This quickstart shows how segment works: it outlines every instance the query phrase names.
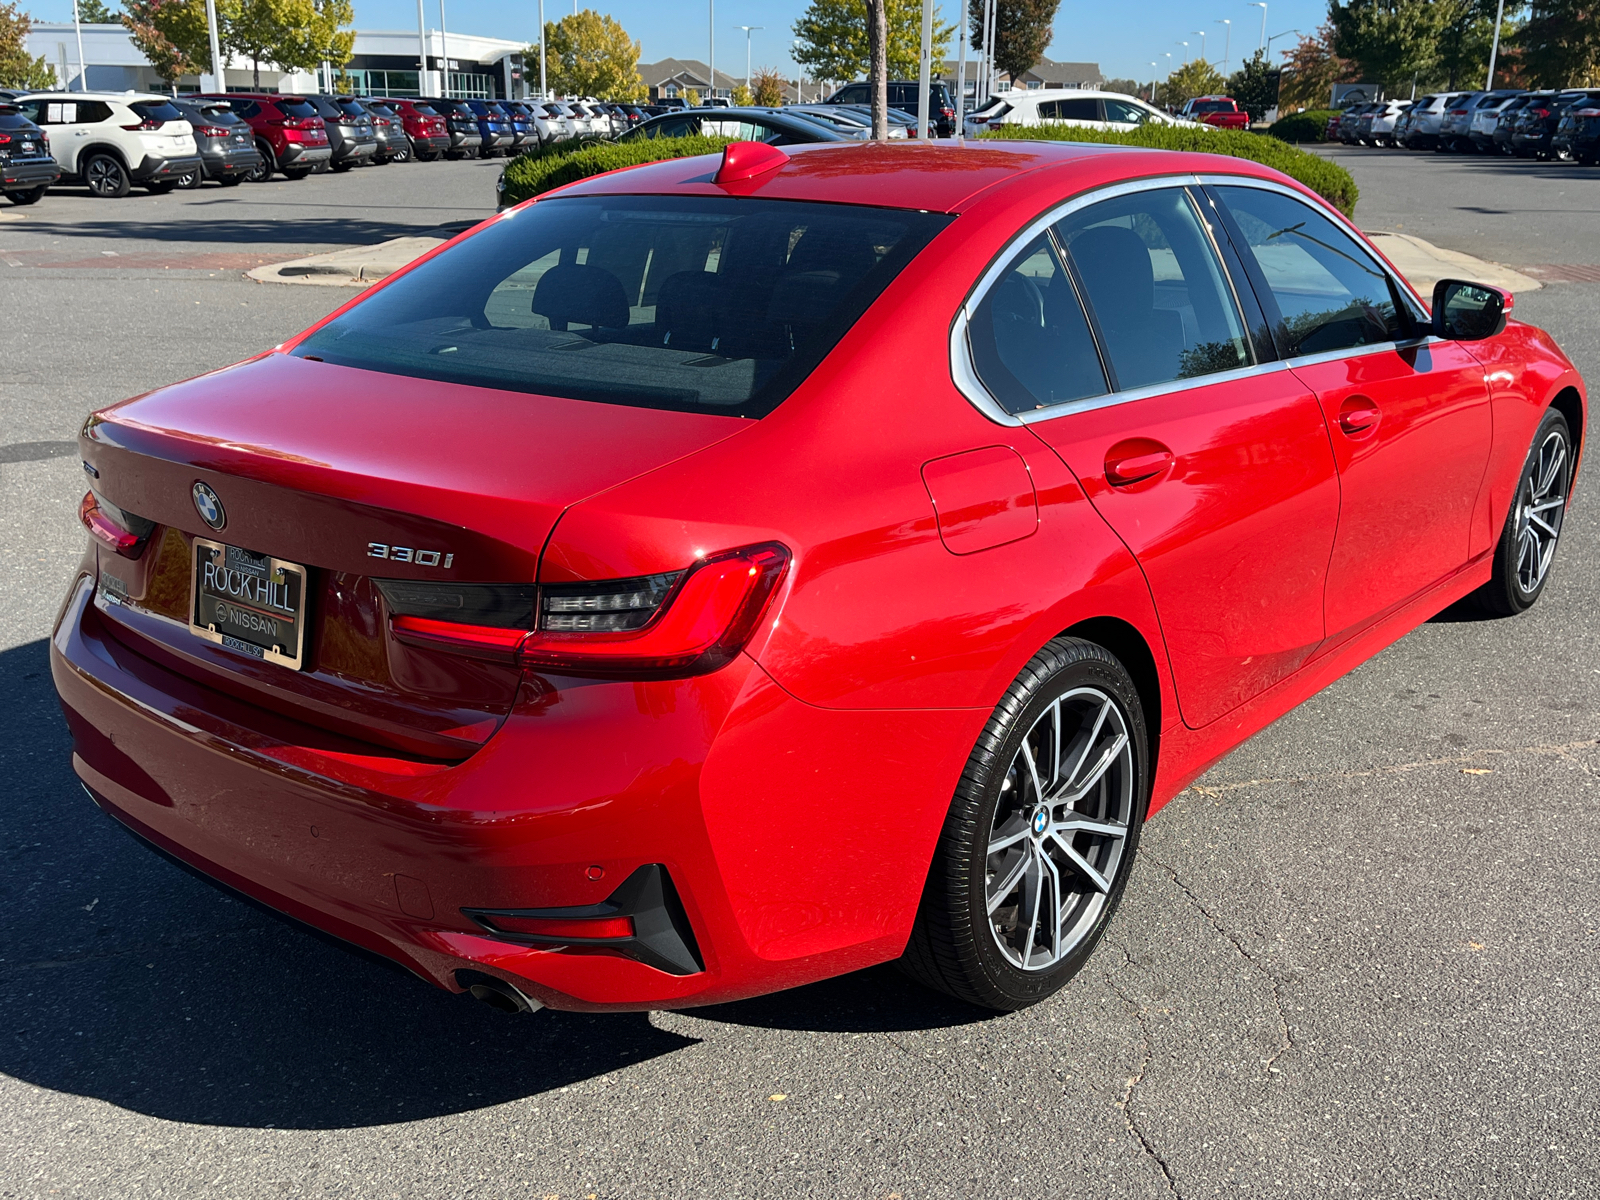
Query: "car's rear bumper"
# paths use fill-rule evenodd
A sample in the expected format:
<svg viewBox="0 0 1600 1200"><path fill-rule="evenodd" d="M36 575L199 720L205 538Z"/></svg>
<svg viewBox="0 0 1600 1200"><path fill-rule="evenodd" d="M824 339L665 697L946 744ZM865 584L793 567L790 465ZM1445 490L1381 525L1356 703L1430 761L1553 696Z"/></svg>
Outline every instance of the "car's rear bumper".
<svg viewBox="0 0 1600 1200"><path fill-rule="evenodd" d="M280 167L293 165L298 167L313 166L329 162L332 155L332 147L328 145L310 146L298 143L288 143L278 156Z"/></svg>
<svg viewBox="0 0 1600 1200"><path fill-rule="evenodd" d="M908 936L930 855L978 713L845 713L811 708L786 695L747 657L702 678L654 683L528 681L516 709L484 748L460 763L402 759L390 750L332 739L324 732L222 695L144 657L89 573L74 584L52 642L52 671L74 741L74 768L103 808L163 850L279 911L388 958L453 991L460 969L496 974L553 1008L644 1009L720 1002L807 982L896 957ZM463 909L568 908L602 903L634 871L660 863L675 888L704 969L680 975L620 955L522 944L489 936ZM861 794L895 795L893 805L861 806Z"/></svg>
<svg viewBox="0 0 1600 1200"><path fill-rule="evenodd" d="M376 139L359 141L348 139L331 146L330 161L337 163L370 159L376 154L379 144Z"/></svg>
<svg viewBox="0 0 1600 1200"><path fill-rule="evenodd" d="M483 139L480 133L460 133L452 131L449 136L449 145L452 150L465 149L477 149L481 147Z"/></svg>
<svg viewBox="0 0 1600 1200"><path fill-rule="evenodd" d="M134 183L163 182L176 179L192 171L204 167L201 153L190 155L167 157L148 155L129 173Z"/></svg>
<svg viewBox="0 0 1600 1200"><path fill-rule="evenodd" d="M27 190L35 187L52 185L59 181L62 174L58 163L52 158L44 158L17 161L5 164L0 170L0 186L9 191Z"/></svg>
<svg viewBox="0 0 1600 1200"><path fill-rule="evenodd" d="M260 154L252 144L208 151L203 150L201 154L205 178L211 179L241 176L259 166L262 160Z"/></svg>
<svg viewBox="0 0 1600 1200"><path fill-rule="evenodd" d="M448 135L420 136L407 135L414 150L429 151L441 151L450 149L451 141Z"/></svg>

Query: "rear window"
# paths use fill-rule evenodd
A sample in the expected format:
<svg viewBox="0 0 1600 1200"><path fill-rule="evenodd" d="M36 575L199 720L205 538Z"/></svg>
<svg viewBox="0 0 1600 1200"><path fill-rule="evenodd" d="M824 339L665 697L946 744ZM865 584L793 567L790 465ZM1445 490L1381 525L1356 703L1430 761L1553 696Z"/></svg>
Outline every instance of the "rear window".
<svg viewBox="0 0 1600 1200"><path fill-rule="evenodd" d="M417 114L423 116L435 116L439 115L436 109L427 104L417 103L412 105L412 110Z"/></svg>
<svg viewBox="0 0 1600 1200"><path fill-rule="evenodd" d="M178 121L186 119L177 107L169 101L133 102L128 107L142 118L159 122Z"/></svg>
<svg viewBox="0 0 1600 1200"><path fill-rule="evenodd" d="M843 104L870 103L870 95L867 85L860 84L843 87L833 98L831 102Z"/></svg>
<svg viewBox="0 0 1600 1200"><path fill-rule="evenodd" d="M1197 101L1194 106L1193 111L1199 113L1212 113L1233 112L1237 110L1231 101Z"/></svg>
<svg viewBox="0 0 1600 1200"><path fill-rule="evenodd" d="M360 104L352 100L341 100L336 102L339 109L343 114L354 117L361 117L367 115L366 109Z"/></svg>
<svg viewBox="0 0 1600 1200"><path fill-rule="evenodd" d="M294 355L391 374L626 405L751 416L766 415L808 375L885 287L951 218L931 213L746 198L627 196L546 200L497 223L392 283L299 343Z"/></svg>
<svg viewBox="0 0 1600 1200"><path fill-rule="evenodd" d="M307 101L299 99L281 99L274 102L284 117L298 119L312 118L319 115L315 107Z"/></svg>

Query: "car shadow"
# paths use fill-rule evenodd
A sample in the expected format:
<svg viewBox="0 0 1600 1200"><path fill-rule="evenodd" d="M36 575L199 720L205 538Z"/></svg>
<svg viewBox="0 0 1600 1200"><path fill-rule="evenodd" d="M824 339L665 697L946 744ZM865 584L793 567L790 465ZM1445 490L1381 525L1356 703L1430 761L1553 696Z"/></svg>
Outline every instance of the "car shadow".
<svg viewBox="0 0 1600 1200"><path fill-rule="evenodd" d="M385 960L368 956L211 887L144 846L89 801L70 768L70 741L51 683L45 639L0 653L0 692L13 700L0 748L0 777L9 782L0 813L0 893L7 905L0 949L0 1072L44 1089L94 1098L157 1118L205 1125L310 1129L353 1128L460 1113L545 1093L693 1046L698 1039L658 1028L646 1014L541 1013L513 1016L430 986ZM970 1023L994 1016L922 988L887 965L775 995L687 1012L721 1024L822 1032L926 1029Z"/></svg>
<svg viewBox="0 0 1600 1200"><path fill-rule="evenodd" d="M29 231L75 239L133 240L160 243L210 244L248 249L255 245L367 245L400 237L423 236L451 236L478 221L454 219L454 210L420 209L415 220L363 217L337 218L317 217L259 218L218 214L215 218L200 216L165 222L147 222L112 220L70 221L30 220ZM484 212L482 219L487 219L493 212Z"/></svg>

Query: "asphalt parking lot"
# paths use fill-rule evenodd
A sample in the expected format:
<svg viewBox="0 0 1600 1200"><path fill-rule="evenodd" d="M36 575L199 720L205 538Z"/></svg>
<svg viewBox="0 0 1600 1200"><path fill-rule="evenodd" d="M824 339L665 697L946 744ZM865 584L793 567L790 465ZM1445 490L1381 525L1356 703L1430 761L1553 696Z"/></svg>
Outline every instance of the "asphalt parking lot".
<svg viewBox="0 0 1600 1200"><path fill-rule="evenodd" d="M0 1196L745 1197L1600 1196L1600 1037L1594 1020L1600 923L1600 528L1589 483L1580 485L1550 589L1524 617L1490 622L1448 610L1239 749L1153 819L1112 934L1079 978L1047 1004L1000 1018L923 991L887 967L724 1008L644 1015L506 1017L341 951L227 899L136 845L81 794L49 679L45 640L82 542L74 435L87 410L267 348L353 294L345 289L253 284L245 266L450 225L491 211L496 164L436 163L119 202L56 193L0 222L0 282L7 302L0 361L0 690L8 719L0 736ZM1600 171L1334 148L1362 185L1361 227L1402 231L1511 265L1600 266ZM1600 285L1560 282L1518 297L1517 314L1552 331L1591 381L1600 380Z"/></svg>

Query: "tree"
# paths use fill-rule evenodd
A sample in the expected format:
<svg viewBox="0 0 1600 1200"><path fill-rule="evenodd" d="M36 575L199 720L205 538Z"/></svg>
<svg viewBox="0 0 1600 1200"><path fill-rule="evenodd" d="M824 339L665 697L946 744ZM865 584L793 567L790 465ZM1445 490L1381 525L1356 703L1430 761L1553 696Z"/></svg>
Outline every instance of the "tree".
<svg viewBox="0 0 1600 1200"><path fill-rule="evenodd" d="M1329 7L1329 23L1333 29L1332 48L1340 57L1350 60L1358 69L1358 78L1377 83L1390 93L1409 88L1414 80L1431 78L1440 65L1440 40L1446 24L1454 15L1459 0L1351 0L1346 5L1333 0Z"/></svg>
<svg viewBox="0 0 1600 1200"><path fill-rule="evenodd" d="M1143 86L1136 80L1123 78L1112 78L1105 80L1102 86L1104 91L1128 95L1137 95Z"/></svg>
<svg viewBox="0 0 1600 1200"><path fill-rule="evenodd" d="M249 58L253 64L255 86L260 87L260 64L267 61L283 70L313 72L325 61L339 67L348 62L353 52L354 31L339 28L354 21L351 0L236 0L231 19L224 19L219 9L219 22L224 50Z"/></svg>
<svg viewBox="0 0 1600 1200"><path fill-rule="evenodd" d="M1600 78L1600 11L1592 0L1536 0L1530 17L1519 37L1529 80L1539 87L1575 87L1596 86Z"/></svg>
<svg viewBox="0 0 1600 1200"><path fill-rule="evenodd" d="M783 103L787 77L776 68L764 67L757 70L753 78L754 84L754 104L765 107L777 107Z"/></svg>
<svg viewBox="0 0 1600 1200"><path fill-rule="evenodd" d="M792 28L798 43L793 54L809 78L844 81L859 79L868 73L869 61L867 0L813 0ZM889 77L903 79L918 78L921 38L921 0L882 0L887 28L887 57ZM947 56L955 27L936 18L934 22L932 56L936 65Z"/></svg>
<svg viewBox="0 0 1600 1200"><path fill-rule="evenodd" d="M26 52L25 41L31 29L31 18L13 3L6 3L0 0L0 87L29 90L55 88L58 84L55 73L43 56L33 57Z"/></svg>
<svg viewBox="0 0 1600 1200"><path fill-rule="evenodd" d="M996 67L1014 81L1018 79L1038 63L1053 37L1053 21L1061 0L996 0L995 15L994 57ZM983 46L983 7L980 3L971 10L972 46Z"/></svg>
<svg viewBox="0 0 1600 1200"><path fill-rule="evenodd" d="M119 15L101 0L78 0L78 20L84 24L119 24Z"/></svg>
<svg viewBox="0 0 1600 1200"><path fill-rule="evenodd" d="M134 43L144 55L159 77L175 92L177 80L184 74L198 74L202 66L168 36L167 28L181 19L183 0L126 0L126 9L121 16L121 22L128 30Z"/></svg>
<svg viewBox="0 0 1600 1200"><path fill-rule="evenodd" d="M1311 37L1303 37L1295 47L1285 53L1284 79L1280 96L1280 106L1286 108L1324 107L1330 103L1332 84L1354 79L1355 65L1336 54L1333 47L1334 35L1331 24L1323 24Z"/></svg>
<svg viewBox="0 0 1600 1200"><path fill-rule="evenodd" d="M699 93L696 89L690 88L683 91L683 98L689 107L694 108L701 106L701 97Z"/></svg>
<svg viewBox="0 0 1600 1200"><path fill-rule="evenodd" d="M638 101L646 98L648 91L637 72L641 45L629 37L621 24L609 16L587 9L565 17L558 22L547 22L545 27L546 69L549 88L558 93L593 97L609 101ZM527 54L537 63L538 46L529 46Z"/></svg>
<svg viewBox="0 0 1600 1200"><path fill-rule="evenodd" d="M1276 105L1280 71L1270 65L1263 51L1258 50L1228 80L1227 91L1249 115L1252 122L1261 122L1267 110Z"/></svg>
<svg viewBox="0 0 1600 1200"><path fill-rule="evenodd" d="M1171 73L1165 82L1157 86L1157 98L1159 103L1170 108L1176 108L1195 96L1221 94L1226 88L1226 81L1216 68L1203 59L1194 59Z"/></svg>

